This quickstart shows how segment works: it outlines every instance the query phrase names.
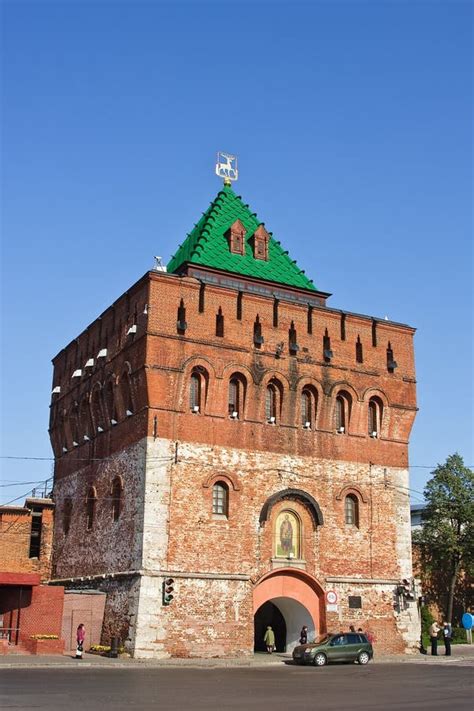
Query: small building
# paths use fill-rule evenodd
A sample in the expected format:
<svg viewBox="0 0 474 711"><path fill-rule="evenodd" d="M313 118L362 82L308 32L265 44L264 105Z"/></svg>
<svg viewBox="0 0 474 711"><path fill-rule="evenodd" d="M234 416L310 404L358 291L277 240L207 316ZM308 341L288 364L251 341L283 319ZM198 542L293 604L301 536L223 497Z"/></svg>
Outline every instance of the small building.
<svg viewBox="0 0 474 711"><path fill-rule="evenodd" d="M0 558L0 652L5 653L17 649L33 652L43 651L47 653L62 652L64 644L61 639L61 632L64 592L64 587L51 587L43 583L50 579L54 515L54 502L48 498L27 498L23 506L0 506L0 531L1 535ZM42 640L37 637L50 638Z"/></svg>
<svg viewBox="0 0 474 711"><path fill-rule="evenodd" d="M242 198L225 184L167 265L146 273L55 357L49 432L55 456L56 519L52 578L58 584L76 590L93 588L107 593L102 642L118 636L136 657L248 655L263 648L263 631L269 623L275 629L277 650L292 651L304 623L313 635L354 625L373 631L379 649L395 652L415 649L420 633L416 602L399 603L400 582L412 580L408 458L408 440L417 409L413 342L414 328L382 318L329 307L329 294L319 290ZM341 268L356 274L340 254Z"/></svg>

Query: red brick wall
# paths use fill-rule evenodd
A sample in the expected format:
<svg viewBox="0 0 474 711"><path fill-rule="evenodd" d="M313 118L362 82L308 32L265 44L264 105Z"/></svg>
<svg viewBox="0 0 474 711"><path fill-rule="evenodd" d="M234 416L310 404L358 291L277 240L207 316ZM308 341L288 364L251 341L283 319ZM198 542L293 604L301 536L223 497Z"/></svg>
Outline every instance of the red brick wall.
<svg viewBox="0 0 474 711"><path fill-rule="evenodd" d="M62 619L64 599L64 588L60 586L55 587L51 586L40 585L32 588L31 605L22 609L20 623L21 639L27 639L34 634L52 634L61 637L62 629Z"/></svg>
<svg viewBox="0 0 474 711"><path fill-rule="evenodd" d="M3 627L20 628L19 643L30 639L31 635L44 634L61 636L64 590L62 586L52 587L43 585L29 587L23 586L20 593L20 588L15 586L0 586L0 612L3 617Z"/></svg>
<svg viewBox="0 0 474 711"><path fill-rule="evenodd" d="M29 558L31 525L32 518L30 508L17 508L9 510L8 507L0 508L0 530L3 544L0 548L0 571L32 573L40 573L42 581L50 578L53 534L54 506L50 504L43 508L42 515L42 525L40 554L38 558Z"/></svg>
<svg viewBox="0 0 474 711"><path fill-rule="evenodd" d="M62 628L62 635L66 644L66 649L74 649L76 645L76 635L78 624L84 624L86 629L85 647L86 651L92 645L101 643L102 628L106 598L106 593L101 594L75 593L70 592L65 594L64 603L64 610Z"/></svg>
<svg viewBox="0 0 474 711"><path fill-rule="evenodd" d="M411 572L407 485L408 440L416 411L413 328L384 321L377 322L377 345L372 345L372 319L350 313L345 318L345 341L341 336L341 314L326 308L313 308L312 334L307 334L307 308L281 300L278 327L273 326L273 299L244 293L242 321L236 318L236 290L206 286L204 312L198 310L199 283L192 278L150 272L55 358L54 384L62 387L52 404L51 437L57 455L55 492L57 507L54 574L58 579L138 569L248 575L253 585L271 569L273 520L281 507L276 506L264 527L258 527L258 516L267 497L286 488L301 488L316 499L324 513L325 524L315 530L304 505L295 504L303 524L303 547L306 570L324 585L326 576L396 579ZM180 605L165 611L156 638L163 649L172 654L190 653L190 643L179 642L181 619L195 619L197 641L231 653L230 644L212 635L212 621L199 606L200 583L183 581ZM110 424L111 412L103 399L104 432L97 432L95 417L86 442L80 426L77 446L72 445L74 406L110 380L114 381L118 424ZM365 596L364 619L373 618L386 647L403 646L395 627L390 589L386 587ZM231 485L231 513L227 521L213 519L211 475L232 474L239 484L235 491ZM245 376L247 386L244 411L238 421L229 419L227 402L229 377L236 371ZM267 424L264 412L266 384L274 376L283 384L283 410L276 426ZM206 396L199 414L189 412L189 379L194 366L204 368L208 376ZM311 431L302 428L300 408L301 389L311 384L318 393L317 417ZM360 526L355 531L344 524L344 497L341 493L346 485L356 486L360 500ZM337 434L334 419L335 400L340 388L352 397L350 424L343 435ZM105 627L113 630L115 614L124 630L128 625L118 582L106 606ZM383 426L377 439L368 434L368 400L374 394L384 402ZM124 508L118 523L111 520L111 483L118 474L124 479ZM232 623L233 586L207 582L210 597L221 589L225 629ZM236 625L232 636L239 649L247 648L252 632L251 612ZM91 485L97 488L96 521L92 531L85 531L86 493ZM108 355L80 378L71 379L71 374L104 346ZM62 528L65 497L72 496L74 509L71 530L66 536ZM183 298L188 326L184 336L176 333L177 308ZM253 346L253 324L258 313L265 342L259 350ZM298 355L288 354L288 331L292 322L297 332ZM327 328L334 356L330 363L323 362L323 336ZM124 386L129 375L134 415L127 416ZM389 340L399 368L388 374L386 351ZM224 318L224 339L215 336L216 314L221 307ZM356 362L355 346L358 335L363 345L363 363ZM127 330L136 320L137 334L127 337ZM285 345L280 359L275 356L279 342ZM252 611L248 598L240 608ZM90 584L106 587L96 579Z"/></svg>

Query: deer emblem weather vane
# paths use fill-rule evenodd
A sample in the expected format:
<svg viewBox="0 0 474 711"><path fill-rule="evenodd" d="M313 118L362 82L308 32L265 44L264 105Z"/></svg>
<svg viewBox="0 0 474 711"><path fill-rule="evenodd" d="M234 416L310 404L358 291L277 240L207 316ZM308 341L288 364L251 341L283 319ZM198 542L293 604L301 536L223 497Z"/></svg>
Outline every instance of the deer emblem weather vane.
<svg viewBox="0 0 474 711"><path fill-rule="evenodd" d="M223 152L217 152L217 160L215 169L216 175L224 179L224 185L230 185L232 181L236 181L238 177L237 157L233 155Z"/></svg>

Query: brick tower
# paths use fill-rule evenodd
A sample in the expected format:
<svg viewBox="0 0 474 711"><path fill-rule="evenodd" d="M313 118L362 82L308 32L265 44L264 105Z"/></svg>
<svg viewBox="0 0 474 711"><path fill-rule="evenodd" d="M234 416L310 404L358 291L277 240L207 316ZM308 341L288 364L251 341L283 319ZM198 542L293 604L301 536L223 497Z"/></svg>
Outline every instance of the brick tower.
<svg viewBox="0 0 474 711"><path fill-rule="evenodd" d="M275 628L277 649L292 651L304 623L312 634L354 625L373 631L378 649L398 651L414 648L418 634L418 615L410 587L412 577L408 483L408 441L416 410L413 327L327 307L328 293L320 292L229 184L224 186L165 269L148 272L55 358L50 430L56 460L54 495L56 506L53 581L74 588L93 588L107 593L102 641L118 635L136 657L244 655L262 648L266 624Z"/></svg>

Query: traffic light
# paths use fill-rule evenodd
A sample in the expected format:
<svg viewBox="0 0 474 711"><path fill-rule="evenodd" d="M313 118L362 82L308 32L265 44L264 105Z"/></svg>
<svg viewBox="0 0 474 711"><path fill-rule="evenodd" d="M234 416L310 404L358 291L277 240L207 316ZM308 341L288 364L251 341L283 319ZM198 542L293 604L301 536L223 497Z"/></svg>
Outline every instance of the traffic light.
<svg viewBox="0 0 474 711"><path fill-rule="evenodd" d="M174 597L173 593L174 589L174 579L170 578L166 578L163 582L162 587L162 591L163 605L170 605Z"/></svg>

